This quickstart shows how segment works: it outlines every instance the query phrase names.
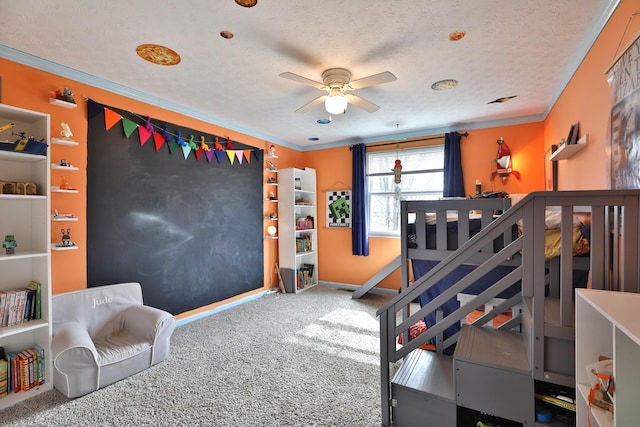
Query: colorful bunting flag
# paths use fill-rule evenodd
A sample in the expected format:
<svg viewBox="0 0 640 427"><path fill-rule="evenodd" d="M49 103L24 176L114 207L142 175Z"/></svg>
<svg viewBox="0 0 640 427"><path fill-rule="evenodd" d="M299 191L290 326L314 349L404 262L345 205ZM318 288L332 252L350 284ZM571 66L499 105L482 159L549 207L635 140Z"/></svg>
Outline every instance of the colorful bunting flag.
<svg viewBox="0 0 640 427"><path fill-rule="evenodd" d="M224 151L222 150L216 150L218 149L214 150L218 163L219 165L222 161L223 155L224 155Z"/></svg>
<svg viewBox="0 0 640 427"><path fill-rule="evenodd" d="M211 163L214 152L214 150L210 149L206 151L205 150L205 155L207 159L208 163Z"/></svg>
<svg viewBox="0 0 640 427"><path fill-rule="evenodd" d="M185 160L187 159L191 151L191 147L187 144L181 146L182 150Z"/></svg>
<svg viewBox="0 0 640 427"><path fill-rule="evenodd" d="M141 125L138 126L138 130L140 145L142 146L148 141L152 134L147 128Z"/></svg>
<svg viewBox="0 0 640 427"><path fill-rule="evenodd" d="M194 135L190 135L188 142L183 138L180 131L178 131L175 139L169 133L165 124L161 133L155 131L154 126L151 122L151 117L147 117L144 125L140 125L131 120L124 117L118 113L106 107L103 107L105 126L106 131L109 131L116 123L121 122L124 133L128 139L137 128L140 146L143 146L152 136L154 141L155 149L157 152L166 143L170 153L173 154L177 147L181 148L185 161L193 150L198 162L204 153L208 163L212 162L214 153L218 164L222 164L225 153L231 165L235 163L241 164L245 161L251 163L251 153L253 152L257 160L260 160L260 154L261 150L253 149L236 150L233 145L229 137L226 137L225 148L219 141L216 135L214 145L215 149L213 149L205 142L205 136L200 135L200 143L194 142Z"/></svg>
<svg viewBox="0 0 640 427"><path fill-rule="evenodd" d="M154 131L153 136L154 142L156 151L159 151L162 146L165 142L165 139L163 135L159 133L155 132Z"/></svg>
<svg viewBox="0 0 640 427"><path fill-rule="evenodd" d="M106 131L108 131L117 123L122 119L121 115L105 107L104 110L105 125Z"/></svg>
<svg viewBox="0 0 640 427"><path fill-rule="evenodd" d="M124 132L128 139L131 135L138 127L138 125L132 121L128 119L123 117L121 121L122 121L123 127Z"/></svg>
<svg viewBox="0 0 640 427"><path fill-rule="evenodd" d="M229 160L231 164L234 164L235 152L235 150L225 150L226 153Z"/></svg>
<svg viewBox="0 0 640 427"><path fill-rule="evenodd" d="M173 153L179 146L177 142L173 140L169 140L171 141L168 141L167 145L169 149L170 154L174 154Z"/></svg>

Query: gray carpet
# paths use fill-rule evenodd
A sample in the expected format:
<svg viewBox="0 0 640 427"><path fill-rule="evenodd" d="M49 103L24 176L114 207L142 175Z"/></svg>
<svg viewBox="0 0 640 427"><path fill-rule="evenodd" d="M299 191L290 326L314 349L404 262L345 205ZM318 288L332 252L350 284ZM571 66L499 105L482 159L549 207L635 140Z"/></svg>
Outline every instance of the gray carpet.
<svg viewBox="0 0 640 427"><path fill-rule="evenodd" d="M172 338L171 354L166 361L142 373L75 400L69 400L55 389L0 412L0 424L4 426L317 426L380 426L379 321L374 312L392 298L386 295L369 294L358 300L351 300L351 292L329 287L318 286L296 295L271 294L177 328Z"/></svg>

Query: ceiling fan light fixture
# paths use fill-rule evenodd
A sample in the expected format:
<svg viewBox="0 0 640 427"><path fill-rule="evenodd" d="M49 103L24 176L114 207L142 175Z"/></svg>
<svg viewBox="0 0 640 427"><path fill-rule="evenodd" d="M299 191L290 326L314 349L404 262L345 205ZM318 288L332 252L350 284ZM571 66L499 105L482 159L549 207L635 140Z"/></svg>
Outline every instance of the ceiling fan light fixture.
<svg viewBox="0 0 640 427"><path fill-rule="evenodd" d="M325 103L325 108L328 113L335 115L345 113L347 108L348 102L345 96L342 92L338 90L336 94L332 89L332 93L326 98Z"/></svg>

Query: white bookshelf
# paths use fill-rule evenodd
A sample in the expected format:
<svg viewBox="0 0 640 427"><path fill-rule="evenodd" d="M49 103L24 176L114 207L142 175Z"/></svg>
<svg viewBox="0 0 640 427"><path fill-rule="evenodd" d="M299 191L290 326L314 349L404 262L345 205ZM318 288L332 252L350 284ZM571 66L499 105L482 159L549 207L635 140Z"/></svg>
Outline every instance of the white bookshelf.
<svg viewBox="0 0 640 427"><path fill-rule="evenodd" d="M0 151L0 179L7 181L36 183L37 195L18 195L4 194L0 195L0 240L4 241L6 235L14 235L17 243L14 254L6 254L5 248L0 247L0 291L26 287L32 279L41 283L41 319L6 327L0 327L0 346L8 352L19 352L38 345L45 349L45 374L44 383L29 390L9 394L0 400L0 410L37 395L52 388L52 369L50 345L52 332L51 327L50 303L51 299L50 234L50 163L48 151L46 155L36 155L20 152ZM19 132L49 141L50 117L46 114L0 104L0 123L14 122L13 130Z"/></svg>
<svg viewBox="0 0 640 427"><path fill-rule="evenodd" d="M576 372L577 426L586 426L590 423L591 427L617 427L638 425L640 418L640 406L638 402L640 394L640 294L587 289L577 289L576 294ZM615 388L613 413L593 406L589 407L588 399L590 386L587 367L602 356L613 359Z"/></svg>
<svg viewBox="0 0 640 427"><path fill-rule="evenodd" d="M279 265L280 269L289 269L294 271L294 285L292 289L294 293L311 287L318 283L318 239L317 226L318 222L317 213L316 178L315 171L295 168L280 169L279 175L278 206ZM307 283L302 286L297 286L297 274L305 264L313 266L313 273ZM313 218L313 227L299 227L300 220L309 216ZM303 247L299 244L303 240L309 243ZM285 282L289 281L285 277Z"/></svg>

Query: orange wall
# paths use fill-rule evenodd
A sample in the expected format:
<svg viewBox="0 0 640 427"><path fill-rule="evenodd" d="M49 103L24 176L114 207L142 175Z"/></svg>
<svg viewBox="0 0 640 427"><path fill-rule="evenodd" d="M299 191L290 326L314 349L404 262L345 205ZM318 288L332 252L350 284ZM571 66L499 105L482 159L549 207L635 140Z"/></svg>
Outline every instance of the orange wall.
<svg viewBox="0 0 640 427"><path fill-rule="evenodd" d="M569 159L558 161L558 190L584 190L609 188L609 180L607 172L608 147L607 136L608 121L611 108L610 96L606 73L617 54L621 53L622 49L640 33L640 15L631 16L640 11L637 0L623 0L614 13L545 120L544 127L545 149L552 144L558 144L561 138L566 138L572 123L580 122L580 136L588 134L588 146Z"/></svg>

